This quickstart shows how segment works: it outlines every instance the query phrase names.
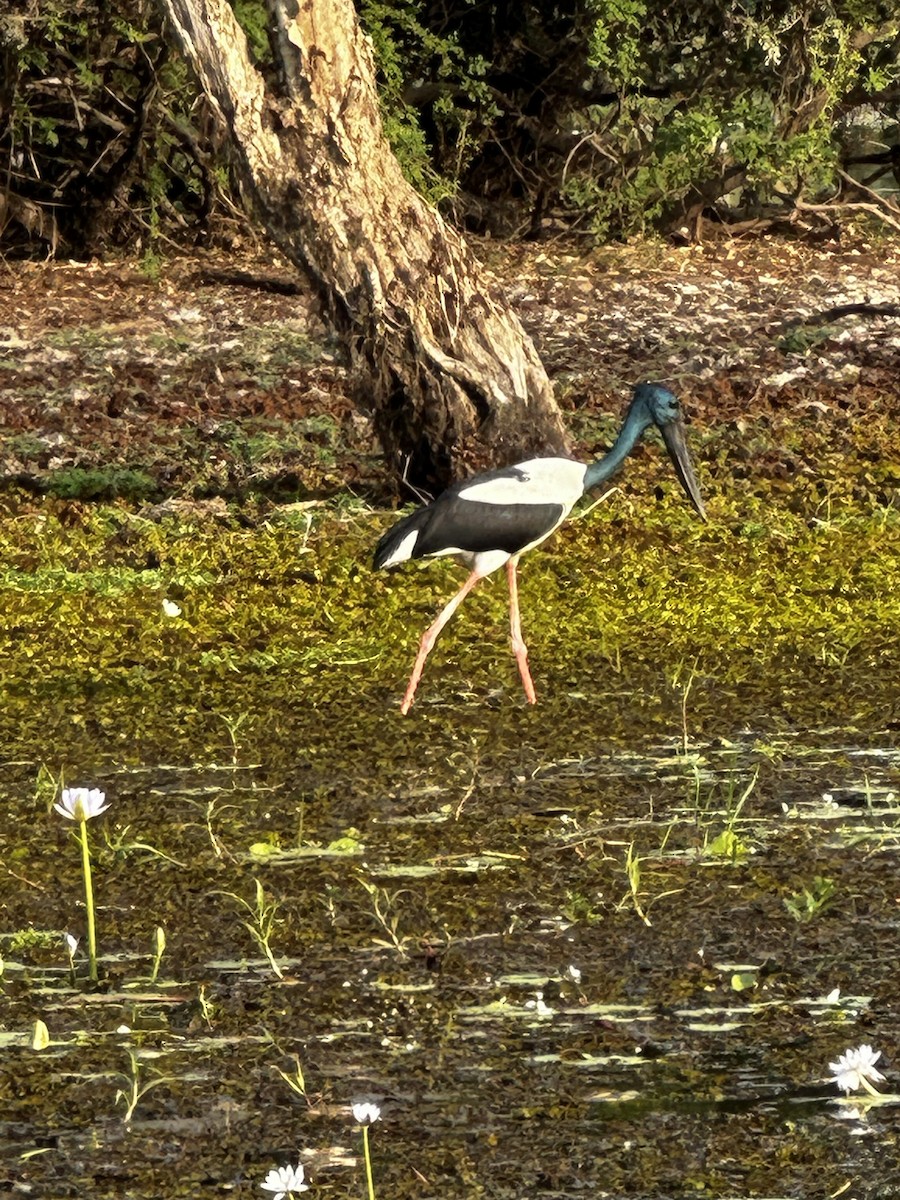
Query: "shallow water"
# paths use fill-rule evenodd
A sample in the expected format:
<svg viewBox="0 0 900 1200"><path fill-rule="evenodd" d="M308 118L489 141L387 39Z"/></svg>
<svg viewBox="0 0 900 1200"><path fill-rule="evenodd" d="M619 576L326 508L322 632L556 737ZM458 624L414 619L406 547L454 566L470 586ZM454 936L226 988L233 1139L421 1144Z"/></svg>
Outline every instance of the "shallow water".
<svg viewBox="0 0 900 1200"><path fill-rule="evenodd" d="M346 1108L353 1099L377 1097L385 1110L372 1135L378 1193L388 1195L808 1196L900 1194L893 1158L898 1041L897 954L898 753L889 730L738 731L727 741L642 735L588 749L565 730L548 731L538 752L525 743L527 729L539 716L505 697L509 708L468 705L465 737L384 714L400 748L391 764L371 763L362 747L335 762L270 768L234 747L234 762L107 767L99 778L114 804L93 826L102 979L96 990L86 985L80 948L74 983L61 942L65 929L80 931L78 856L35 786L34 763L6 764L7 813L32 813L30 830L19 820L4 833L3 1171L21 1194L171 1195L229 1191L253 1195L269 1167L301 1155L317 1191L362 1195L360 1136ZM863 1040L884 1051L885 1099L871 1106L839 1100L826 1064ZM284 978L278 979L241 923L256 880L278 906L269 943ZM832 900L803 921L789 915L818 877L834 882ZM148 1091L124 1123L131 1050ZM168 938L157 982L148 979L155 926ZM288 713L272 760L289 762L292 729ZM43 1051L30 1048L34 1020L45 1021L52 1041ZM301 1098L282 1080L300 1063L307 1093ZM579 752L552 758L554 736ZM414 752L424 730L431 754ZM524 742L510 745L518 721Z"/></svg>
<svg viewBox="0 0 900 1200"><path fill-rule="evenodd" d="M450 567L375 578L361 564L384 517L331 514L299 535L289 517L251 528L81 508L0 517L3 654L2 985L0 1169L15 1194L115 1196L256 1195L269 1168L301 1156L317 1193L364 1195L361 1137L347 1106L370 1097L384 1104L371 1136L378 1196L900 1196L896 1164L900 817L896 651L900 608L887 582L900 563L897 519L861 505L825 527L777 508L760 524L746 496L739 523L714 499L708 528L672 505L577 523L523 571L522 600L539 705L526 707L506 644L502 588L487 585L471 598L436 648L409 718L396 710L419 630L455 581ZM104 787L112 807L91 825L102 978L88 985L78 849L50 807L61 781ZM882 1051L886 1080L878 1103L841 1100L827 1064L863 1041ZM157 926L167 939L155 981L151 966ZM70 967L62 936L69 930L82 941ZM34 1049L35 1021L46 1023L50 1045ZM263 924L274 966L251 932Z"/></svg>

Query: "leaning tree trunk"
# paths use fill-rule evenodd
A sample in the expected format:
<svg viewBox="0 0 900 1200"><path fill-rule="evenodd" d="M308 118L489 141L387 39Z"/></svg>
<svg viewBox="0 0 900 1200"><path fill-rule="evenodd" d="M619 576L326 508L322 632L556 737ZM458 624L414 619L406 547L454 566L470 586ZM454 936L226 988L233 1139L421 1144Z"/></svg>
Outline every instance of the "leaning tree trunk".
<svg viewBox="0 0 900 1200"><path fill-rule="evenodd" d="M279 85L272 84L251 62L245 38L226 0L161 0L180 44L232 136L245 189L267 230L287 257L311 278L335 326L347 342L356 383L372 407L379 437L396 470L411 482L434 490L473 464L500 463L532 452L565 451L566 438L545 370L515 314L492 292L492 284L464 243L406 182L382 132L370 44L358 27L352 0L268 0Z"/></svg>

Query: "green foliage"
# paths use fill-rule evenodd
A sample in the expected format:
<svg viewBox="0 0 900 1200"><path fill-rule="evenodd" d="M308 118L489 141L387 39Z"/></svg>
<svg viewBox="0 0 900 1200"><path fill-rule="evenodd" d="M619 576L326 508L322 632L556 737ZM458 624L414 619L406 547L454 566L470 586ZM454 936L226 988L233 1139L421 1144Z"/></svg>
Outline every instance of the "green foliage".
<svg viewBox="0 0 900 1200"><path fill-rule="evenodd" d="M233 7L235 15L246 36L251 55L254 61L258 63L264 62L270 57L268 32L269 22L266 6L261 0L235 0Z"/></svg>
<svg viewBox="0 0 900 1200"><path fill-rule="evenodd" d="M831 904L835 890L835 884L830 878L816 876L809 887L804 886L790 897L783 898L785 907L795 921L805 923L811 921Z"/></svg>
<svg viewBox="0 0 900 1200"><path fill-rule="evenodd" d="M603 71L617 88L626 89L640 74L642 63L641 34L647 20L647 5L641 0L589 0L587 9L592 21L587 40L587 61L590 66Z"/></svg>
<svg viewBox="0 0 900 1200"><path fill-rule="evenodd" d="M779 15L704 4L704 15L679 4L663 11L637 0L596 0L589 6L594 23L589 39L587 63L604 75L615 94L591 111L592 135L564 180L564 193L571 206L590 215L598 236L628 236L679 221L682 212L679 203L702 185L706 205L719 204L720 213L774 203L780 194L818 193L834 184L842 142L837 117L850 92L860 104L877 77L881 87L898 78L896 62L882 62L896 30L880 24L885 15L879 3L840 5L825 1L814 5L815 17L797 3Z"/></svg>
<svg viewBox="0 0 900 1200"><path fill-rule="evenodd" d="M54 472L47 480L47 489L50 494L68 500L84 500L124 498L140 500L153 495L157 488L155 481L145 472L129 468L113 468L103 469L68 467Z"/></svg>
<svg viewBox="0 0 900 1200"><path fill-rule="evenodd" d="M591 925L596 924L605 919L602 897L589 895L578 891L567 891L563 908L564 914L569 921Z"/></svg>
<svg viewBox="0 0 900 1200"><path fill-rule="evenodd" d="M7 438L6 445L8 452L23 460L40 459L46 452L46 443L39 437L29 432L24 432Z"/></svg>
<svg viewBox="0 0 900 1200"><path fill-rule="evenodd" d="M7 953L15 955L28 950L48 948L53 949L58 948L62 936L59 930L46 930L30 928L15 931L7 935Z"/></svg>
<svg viewBox="0 0 900 1200"><path fill-rule="evenodd" d="M186 228L204 214L213 185L190 129L196 97L184 62L170 54L163 39L160 8L149 0L83 0L77 5L52 0L30 7L21 16L22 37L16 42L5 39L6 88L0 99L0 155L9 202L3 234L5 246L60 244L71 250L92 252L111 245L158 240L164 226Z"/></svg>
<svg viewBox="0 0 900 1200"><path fill-rule="evenodd" d="M382 0L364 0L360 7L360 20L371 39L377 63L385 133L409 181L434 204L454 194L460 170L468 152L466 133L473 106L480 106L490 113L494 111L483 80L488 64L480 54L465 54L455 33L437 32L428 27L424 0L404 0L400 3L387 3ZM407 98L407 89L416 77L433 80L436 98L430 114L435 145L430 145L420 113ZM437 145L453 145L454 155L441 155L443 172L435 167Z"/></svg>
<svg viewBox="0 0 900 1200"><path fill-rule="evenodd" d="M452 195L454 188L453 182L436 171L432 165L425 134L419 125L414 110L402 104L392 111L388 110L383 111L384 131L407 179L419 192L433 203Z"/></svg>
<svg viewBox="0 0 900 1200"><path fill-rule="evenodd" d="M533 2L510 6L464 0L359 0L359 17L374 46L384 129L409 181L432 202L445 204L469 226L501 232L540 225L546 214L611 239L678 230L704 210L724 219L790 212L793 201L831 195L854 156L896 142L897 16L888 0L795 0L775 8L755 2L737 7L714 0L676 0L662 7L647 0L590 0L551 6ZM182 60L165 49L158 7L149 0L84 0L77 7L51 0L26 10L19 42L6 42L11 67L5 124L0 122L0 162L15 200L8 208L6 242L65 243L81 248L137 242L146 273L154 275L165 240L190 232L230 190L228 167L197 127L195 86ZM263 0L235 0L235 13L247 37L251 56L265 75L273 71L268 9Z"/></svg>

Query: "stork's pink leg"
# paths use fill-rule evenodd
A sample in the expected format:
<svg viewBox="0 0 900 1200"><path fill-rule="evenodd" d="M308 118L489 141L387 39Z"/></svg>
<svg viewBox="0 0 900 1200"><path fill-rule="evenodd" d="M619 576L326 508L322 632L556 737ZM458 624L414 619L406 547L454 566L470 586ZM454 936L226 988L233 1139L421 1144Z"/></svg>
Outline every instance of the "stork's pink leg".
<svg viewBox="0 0 900 1200"><path fill-rule="evenodd" d="M526 697L530 704L536 704L536 694L527 661L527 647L522 637L519 611L516 574L518 559L516 555L507 562L507 572L509 591L511 641Z"/></svg>
<svg viewBox="0 0 900 1200"><path fill-rule="evenodd" d="M422 637L420 647L401 706L401 714L406 715L412 703L421 676L425 661L442 630L466 596L483 576L474 570L457 593L447 604L430 627L426 631Z"/></svg>

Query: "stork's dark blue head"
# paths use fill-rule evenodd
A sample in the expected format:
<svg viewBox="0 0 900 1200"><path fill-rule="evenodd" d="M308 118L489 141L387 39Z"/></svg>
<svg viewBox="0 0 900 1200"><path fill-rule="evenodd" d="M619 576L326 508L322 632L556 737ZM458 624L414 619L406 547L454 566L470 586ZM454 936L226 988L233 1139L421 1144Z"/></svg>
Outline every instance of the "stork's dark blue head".
<svg viewBox="0 0 900 1200"><path fill-rule="evenodd" d="M662 385L651 383L640 383L635 389L617 444L620 454L627 453L646 429L654 425L659 429L685 493L700 516L705 519L705 511L687 445L679 403L674 394ZM613 458L616 452L615 446L609 457Z"/></svg>
<svg viewBox="0 0 900 1200"><path fill-rule="evenodd" d="M640 383L636 387L625 423L627 427L632 420L639 422L642 431L654 424L661 434L685 494L705 522L707 515L703 503L684 433L684 424L679 403L670 390L657 383Z"/></svg>
<svg viewBox="0 0 900 1200"><path fill-rule="evenodd" d="M646 414L647 425L654 424L661 429L666 425L681 419L680 408L677 398L670 390L659 384L641 383L636 386L630 406L632 410L643 410Z"/></svg>

